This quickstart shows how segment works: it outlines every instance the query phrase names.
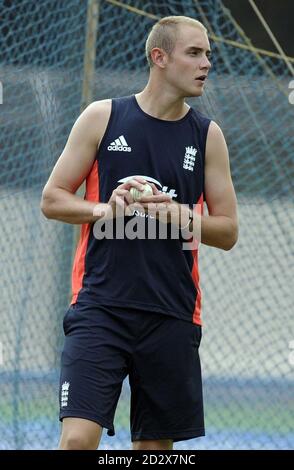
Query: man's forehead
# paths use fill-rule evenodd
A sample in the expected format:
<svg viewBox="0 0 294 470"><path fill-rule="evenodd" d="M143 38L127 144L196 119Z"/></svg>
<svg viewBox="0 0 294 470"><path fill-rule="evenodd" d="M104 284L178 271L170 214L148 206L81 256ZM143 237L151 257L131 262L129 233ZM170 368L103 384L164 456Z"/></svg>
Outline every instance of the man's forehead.
<svg viewBox="0 0 294 470"><path fill-rule="evenodd" d="M184 25L180 25L178 29L177 38L176 43L183 47L188 47L203 48L208 49L210 48L209 41L207 35L205 31L196 26Z"/></svg>

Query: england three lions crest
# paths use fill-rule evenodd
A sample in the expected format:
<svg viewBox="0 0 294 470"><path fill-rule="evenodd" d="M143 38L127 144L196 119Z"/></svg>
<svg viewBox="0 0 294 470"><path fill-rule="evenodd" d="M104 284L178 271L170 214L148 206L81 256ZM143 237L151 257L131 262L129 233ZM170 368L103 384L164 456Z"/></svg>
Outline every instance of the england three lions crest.
<svg viewBox="0 0 294 470"><path fill-rule="evenodd" d="M195 163L197 150L196 148L192 146L187 146L186 149L185 155L184 157L183 168L190 171L193 171Z"/></svg>

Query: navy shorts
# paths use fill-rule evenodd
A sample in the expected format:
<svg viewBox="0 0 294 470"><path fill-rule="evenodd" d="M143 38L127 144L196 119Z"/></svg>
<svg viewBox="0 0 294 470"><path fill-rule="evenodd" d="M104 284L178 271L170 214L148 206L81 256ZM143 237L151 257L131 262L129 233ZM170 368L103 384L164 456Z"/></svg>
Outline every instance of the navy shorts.
<svg viewBox="0 0 294 470"><path fill-rule="evenodd" d="M204 426L201 372L198 350L201 339L201 326L166 315L124 308L87 305L78 302L70 307L64 318L65 342L61 360L60 397L60 421L65 417L77 417L91 420L108 429L108 435L114 435L114 417L124 378L128 375L131 393L130 427L132 441L143 440L171 439L175 442L205 435Z"/></svg>

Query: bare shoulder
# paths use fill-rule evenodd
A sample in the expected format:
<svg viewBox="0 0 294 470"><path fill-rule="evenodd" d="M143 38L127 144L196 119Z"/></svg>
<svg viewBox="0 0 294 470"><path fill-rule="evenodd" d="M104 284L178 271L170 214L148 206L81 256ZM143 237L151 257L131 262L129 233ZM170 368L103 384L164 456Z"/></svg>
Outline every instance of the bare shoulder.
<svg viewBox="0 0 294 470"><path fill-rule="evenodd" d="M94 101L85 109L88 109L90 113L94 114L96 113L100 114L103 113L107 113L111 111L111 106L112 100L110 99L106 99L104 100Z"/></svg>
<svg viewBox="0 0 294 470"><path fill-rule="evenodd" d="M218 161L219 163L223 162L223 163L229 159L228 150L225 138L221 128L216 122L212 121L209 126L207 137L206 148L206 166L213 162L214 164Z"/></svg>
<svg viewBox="0 0 294 470"><path fill-rule="evenodd" d="M219 125L212 121L211 121L208 132L206 145L205 164L205 190L206 202L210 215L218 215L227 216L236 219L236 198L231 176L228 150L224 135Z"/></svg>
<svg viewBox="0 0 294 470"><path fill-rule="evenodd" d="M89 116L90 117L94 118L105 119L109 118L111 111L112 101L111 99L107 99L105 100L95 101L90 104L85 110Z"/></svg>
<svg viewBox="0 0 294 470"><path fill-rule="evenodd" d="M207 140L209 142L213 142L221 140L225 140L224 137L222 130L218 124L214 121L211 121L208 129Z"/></svg>
<svg viewBox="0 0 294 470"><path fill-rule="evenodd" d="M111 100L104 100L91 103L79 116L72 128L64 148L51 174L46 186L47 188L62 188L70 192L74 193L90 172L94 162L99 144L103 136L106 129L111 111Z"/></svg>
<svg viewBox="0 0 294 470"><path fill-rule="evenodd" d="M93 135L98 146L105 132L111 113L112 99L104 99L106 100L94 101L84 110L79 119L84 121L85 126L88 128L88 132Z"/></svg>

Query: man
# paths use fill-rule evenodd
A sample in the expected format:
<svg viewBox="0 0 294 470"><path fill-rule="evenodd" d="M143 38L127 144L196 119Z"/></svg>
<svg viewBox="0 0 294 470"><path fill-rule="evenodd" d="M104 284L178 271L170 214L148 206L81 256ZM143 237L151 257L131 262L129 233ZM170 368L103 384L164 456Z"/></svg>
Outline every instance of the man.
<svg viewBox="0 0 294 470"><path fill-rule="evenodd" d="M185 103L185 98L201 96L210 67L210 46L204 25L193 19L179 16L163 18L153 26L146 43L146 53L150 68L150 77L146 88L138 95L92 103L81 115L74 125L66 145L43 191L42 210L46 217L74 224L83 224L73 269L73 300L64 320L65 339L60 380L61 407L60 418L63 422L60 449L97 449L104 426L110 435L114 434L113 419L123 380L129 374L131 393L131 437L134 449L172 449L173 442L204 435L201 372L198 353L201 337L201 297L197 261L197 249L183 250L183 239L173 237L136 239L116 237L97 238L94 233L98 223L112 221L115 227L125 212L126 219L176 227L183 237L201 222L201 242L227 251L236 244L238 229L235 193L231 179L227 147L222 133L217 124L196 112ZM153 195L141 199L139 208L134 202L130 189L134 187L142 191L146 182L152 186ZM74 193L86 178L87 188L84 201ZM190 211L195 204L203 210L204 193L209 215L201 215L198 210Z"/></svg>

